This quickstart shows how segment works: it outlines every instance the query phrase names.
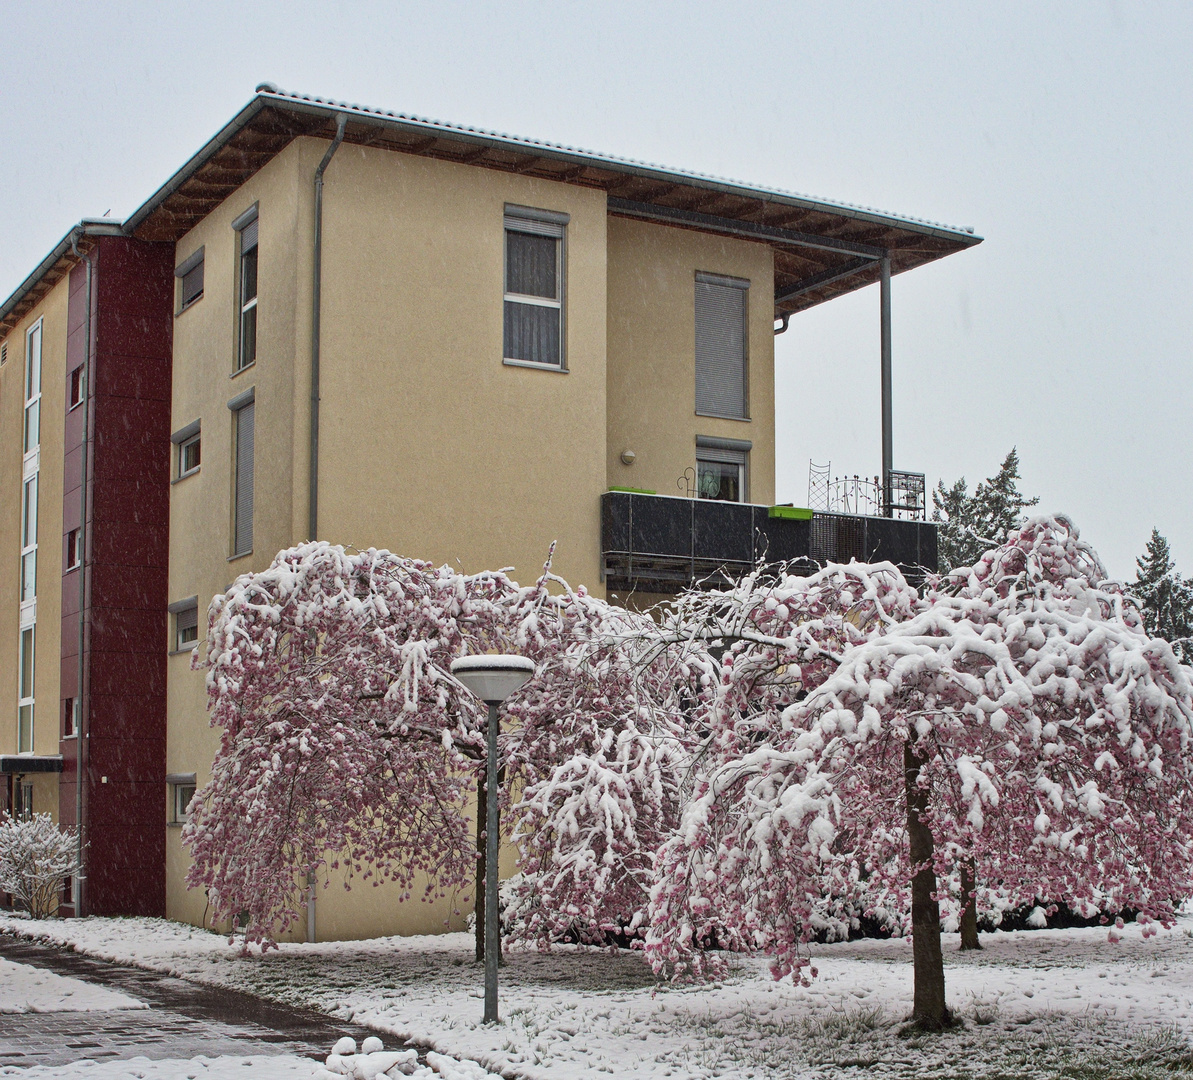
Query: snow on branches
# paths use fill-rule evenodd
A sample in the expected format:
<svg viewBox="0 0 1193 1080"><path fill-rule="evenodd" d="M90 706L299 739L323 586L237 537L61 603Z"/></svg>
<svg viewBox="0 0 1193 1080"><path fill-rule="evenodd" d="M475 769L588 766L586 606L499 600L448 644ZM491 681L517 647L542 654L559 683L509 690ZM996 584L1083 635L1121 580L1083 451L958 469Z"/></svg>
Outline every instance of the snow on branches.
<svg viewBox="0 0 1193 1080"><path fill-rule="evenodd" d="M771 953L776 975L805 976L807 941L827 924L910 891L917 974L915 1016L930 1025L945 1022L936 877L964 861L1021 903L1037 898L1105 912L1134 907L1144 920L1167 920L1192 883L1189 739L1193 725L1193 689L1167 643L1148 637L1134 608L1066 518L1036 518L967 570L954 572L918 597L893 567L831 566L809 579L786 578L703 601L738 613L725 621L744 627L723 658L721 683L703 718L710 732L706 774L662 858L647 952L659 970L700 974L710 967L701 947L712 944ZM798 623L762 631L758 612L801 611Z"/></svg>
<svg viewBox="0 0 1193 1080"><path fill-rule="evenodd" d="M502 746L506 780L523 794L514 816L526 853L527 879L551 910L567 907L569 927L585 939L642 922L652 850L678 817L677 769L682 756L681 694L674 664L629 642L650 640L645 617L609 606L546 572L534 586L522 588L501 571L471 575L375 550L352 553L325 543L309 543L280 553L266 571L241 577L211 604L205 661L211 723L223 730L210 781L194 800L183 836L193 855L187 884L206 888L216 921L247 915L246 941L270 942L300 918L307 875L342 868L365 879L394 881L407 897L422 878L427 899L467 890L478 867L466 810L485 760L484 709L450 676L450 661L464 653L517 652L536 661L536 678L508 703ZM563 923L528 911L519 929L535 939L562 932Z"/></svg>
<svg viewBox="0 0 1193 1080"><path fill-rule="evenodd" d="M16 906L29 912L33 919L46 919L56 914L66 879L78 876L80 868L78 840L73 829L58 827L48 813L39 813L27 818L15 818L7 813L0 821L0 891L11 895Z"/></svg>

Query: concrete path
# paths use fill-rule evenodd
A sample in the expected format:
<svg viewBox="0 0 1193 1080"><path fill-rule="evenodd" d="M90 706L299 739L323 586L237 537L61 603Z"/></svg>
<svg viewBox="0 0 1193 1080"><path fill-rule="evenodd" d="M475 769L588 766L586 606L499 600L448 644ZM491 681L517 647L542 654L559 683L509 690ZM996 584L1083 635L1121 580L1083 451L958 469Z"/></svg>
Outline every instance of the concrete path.
<svg viewBox="0 0 1193 1080"><path fill-rule="evenodd" d="M126 1059L141 1056L153 1059L290 1054L322 1060L340 1035L350 1034L359 1042L373 1032L311 1011L280 1006L237 991L203 986L161 974L115 964L0 934L0 957L119 990L146 1003L150 1008L101 1011L6 1014L0 1017L0 1066L60 1066L83 1059L98 1060ZM386 1049L402 1049L391 1036L385 1036Z"/></svg>

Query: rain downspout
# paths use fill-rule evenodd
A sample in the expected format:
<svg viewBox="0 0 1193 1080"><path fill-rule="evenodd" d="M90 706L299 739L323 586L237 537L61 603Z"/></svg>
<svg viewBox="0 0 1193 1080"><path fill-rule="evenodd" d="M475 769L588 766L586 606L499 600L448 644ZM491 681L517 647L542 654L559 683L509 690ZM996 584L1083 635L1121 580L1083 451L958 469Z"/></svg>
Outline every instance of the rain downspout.
<svg viewBox="0 0 1193 1080"><path fill-rule="evenodd" d="M311 370L311 397L308 540L313 541L318 538L319 409L320 397L320 323L323 178L325 171L344 138L346 123L346 114L338 116L336 133L315 173L314 186L315 210L313 256L313 292Z"/></svg>
<svg viewBox="0 0 1193 1080"><path fill-rule="evenodd" d="M86 570L87 504L89 422L89 395L91 346L92 296L93 264L90 256L78 250L76 238L72 235L71 246L73 254L85 263L85 316L83 340L84 359L80 381L80 396L82 407L80 517L78 549L79 563L77 694L78 721L76 727L76 823L78 872L75 882L75 915L80 918L84 912L84 885L86 877L84 866L84 782L85 772L84 761L87 736L84 731L88 710L84 703Z"/></svg>

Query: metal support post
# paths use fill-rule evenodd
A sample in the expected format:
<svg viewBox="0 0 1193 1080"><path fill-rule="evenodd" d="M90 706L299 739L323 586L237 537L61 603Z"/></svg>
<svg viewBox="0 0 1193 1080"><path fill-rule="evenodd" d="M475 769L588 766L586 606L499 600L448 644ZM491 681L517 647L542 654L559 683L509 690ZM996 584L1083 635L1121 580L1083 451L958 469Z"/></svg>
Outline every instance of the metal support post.
<svg viewBox="0 0 1193 1080"><path fill-rule="evenodd" d="M892 399L892 341L891 318L891 266L889 254L884 254L880 261L881 279L880 292L881 320L881 394L883 513L888 517L894 516L891 504L890 477L893 466Z"/></svg>
<svg viewBox="0 0 1193 1080"><path fill-rule="evenodd" d="M483 1023L498 1023L498 967L500 952L498 896L499 824L498 785L498 710L496 702L489 702L486 775L486 801L487 807L486 830L486 880L484 960L485 992Z"/></svg>

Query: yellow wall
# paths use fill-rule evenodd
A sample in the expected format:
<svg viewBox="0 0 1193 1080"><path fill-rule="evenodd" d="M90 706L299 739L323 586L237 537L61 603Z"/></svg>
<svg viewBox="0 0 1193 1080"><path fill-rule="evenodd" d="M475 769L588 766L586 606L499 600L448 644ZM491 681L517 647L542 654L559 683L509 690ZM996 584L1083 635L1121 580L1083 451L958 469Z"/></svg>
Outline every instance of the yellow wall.
<svg viewBox="0 0 1193 1080"><path fill-rule="evenodd" d="M276 157L176 244L176 264L204 247L204 288L203 297L174 318L172 431L200 420L202 461L198 471L171 485L169 592L171 601L199 596L200 637L204 636L206 605L240 574L265 569L277 551L306 537L294 527L299 516L305 525L305 486L301 508L294 503L299 475L305 476L305 427L295 439L295 413L309 397L305 358L309 353L309 278L311 236L308 189L311 165L303 158L304 143L297 141ZM167 773L196 773L199 786L205 782L220 739L208 723L203 671L192 671L190 650L169 656L167 676ZM255 394L254 547L252 553L231 559L231 506L234 480L233 417L227 402L252 387ZM230 224L255 203L259 204L258 335L256 363L236 372L238 238ZM202 892L189 893L182 882L188 862L177 826L167 826L167 915L199 924L206 901ZM173 650L175 630L172 619L164 647ZM170 816L169 792L163 822ZM176 455L170 471L177 477Z"/></svg>
<svg viewBox="0 0 1193 1080"><path fill-rule="evenodd" d="M61 594L64 545L62 527L68 277L63 277L7 337L8 360L0 370L0 430L6 434L0 446L0 504L9 509L0 519L0 644L0 754L14 754L17 750L17 680L19 645L19 587L25 358L26 332L43 319L38 500L37 618L35 644L34 753L50 755L59 753ZM35 809L57 815L57 777L52 775L35 778Z"/></svg>
<svg viewBox="0 0 1193 1080"><path fill-rule="evenodd" d="M599 494L604 484L605 302L605 201L603 192L373 149L344 145L328 170L325 190L324 331L322 341L321 538L356 546L378 546L472 571L507 566L525 583L538 576L552 540L559 540L555 570L573 582L599 589ZM504 208L506 201L567 213L567 373L507 366L502 363Z"/></svg>
<svg viewBox="0 0 1193 1080"><path fill-rule="evenodd" d="M617 217L608 218L608 289L607 484L652 490L662 495L684 495L683 473L695 465L696 435L751 441L747 497L750 502L769 504L774 500L774 400L773 253L767 245ZM748 421L703 417L695 413L695 275L699 270L749 280ZM637 455L632 465L626 466L619 457L627 448Z"/></svg>
<svg viewBox="0 0 1193 1080"><path fill-rule="evenodd" d="M375 546L472 570L509 566L523 582L537 577L552 540L559 540L555 571L599 593L599 495L605 485L606 215L604 193L345 144L327 170L324 197L319 539L361 547ZM200 610L239 573L264 569L278 550L307 538L312 176L327 142L300 138L177 244L176 263L205 249L204 296L175 319L173 430L200 419L203 439L201 470L171 487L170 599L199 595ZM567 373L534 370L502 364L504 207L509 202L570 213L567 237ZM337 884L318 895L320 937L442 930L450 904L396 903L395 890L358 883L349 894ZM205 781L219 740L207 723L203 680L185 652L169 660L167 769ZM228 561L232 478L232 418L226 402L252 385L256 394L254 552ZM236 249L231 222L256 201L259 205L258 357L252 368L234 375ZM167 831L167 909L170 916L200 922L205 898L183 887L187 858L176 826Z"/></svg>

